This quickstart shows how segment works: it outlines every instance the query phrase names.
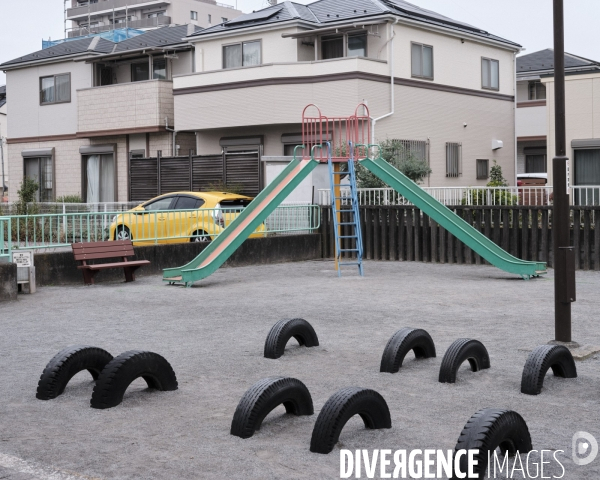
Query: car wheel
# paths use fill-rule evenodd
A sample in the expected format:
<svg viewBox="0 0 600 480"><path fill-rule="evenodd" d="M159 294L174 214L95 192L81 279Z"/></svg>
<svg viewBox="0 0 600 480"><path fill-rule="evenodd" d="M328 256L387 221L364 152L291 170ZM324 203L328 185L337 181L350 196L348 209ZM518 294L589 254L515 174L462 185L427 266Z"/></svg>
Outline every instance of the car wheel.
<svg viewBox="0 0 600 480"><path fill-rule="evenodd" d="M116 240L133 240L130 231L127 226L119 225L116 230Z"/></svg>
<svg viewBox="0 0 600 480"><path fill-rule="evenodd" d="M196 231L197 232L194 232L192 238L191 236L190 242L195 243L207 242L211 242L211 237L206 232L202 231Z"/></svg>

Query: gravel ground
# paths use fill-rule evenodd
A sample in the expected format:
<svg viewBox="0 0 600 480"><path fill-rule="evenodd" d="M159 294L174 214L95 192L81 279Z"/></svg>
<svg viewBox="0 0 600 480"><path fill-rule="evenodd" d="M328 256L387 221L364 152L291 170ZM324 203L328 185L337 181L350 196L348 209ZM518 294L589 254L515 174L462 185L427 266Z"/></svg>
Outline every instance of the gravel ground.
<svg viewBox="0 0 600 480"><path fill-rule="evenodd" d="M481 407L516 409L528 423L535 449L564 450L559 456L569 480L600 478L600 458L587 466L575 466L571 458L571 440L576 431L585 430L600 439L600 360L597 356L577 364L579 377L567 380L548 376L541 396L520 395L521 372L529 349L553 339L553 274L526 282L491 267L391 262L365 262L366 278L358 278L352 270L339 280L330 261L293 264L223 269L191 289L163 285L159 277L144 277L132 284L103 284L92 287L47 287L0 306L0 478L14 480L80 478L125 479L332 479L340 477L340 449L453 449L464 423ZM87 371L77 375L58 399L44 402L35 399L36 384L46 363L57 351L73 343L101 346L115 355L130 349L146 349L162 354L173 366L181 388L175 392L150 392L142 380L135 380L120 406L105 411L88 408L93 384ZM390 406L393 429L367 431L358 417L352 419L343 431L336 449L329 455L311 454L308 449L315 417L330 395L344 386L371 387L382 394ZM278 374L302 379L314 397L314 417L289 417L281 406L272 412L252 439L242 440L229 434L231 420L240 397L257 379ZM439 357L416 362L411 354L398 374L379 373L380 356L389 337L402 326L425 328L434 337ZM573 337L581 343L600 345L599 308L600 272L578 272L578 300L573 307ZM474 374L463 364L456 385L439 384L437 378L443 354L455 338L476 337L488 347L492 368ZM273 323L284 317L303 317L314 325L322 346L310 349L290 345L281 359L269 361L262 356L265 338ZM555 463L546 466L545 475L561 476L561 468Z"/></svg>

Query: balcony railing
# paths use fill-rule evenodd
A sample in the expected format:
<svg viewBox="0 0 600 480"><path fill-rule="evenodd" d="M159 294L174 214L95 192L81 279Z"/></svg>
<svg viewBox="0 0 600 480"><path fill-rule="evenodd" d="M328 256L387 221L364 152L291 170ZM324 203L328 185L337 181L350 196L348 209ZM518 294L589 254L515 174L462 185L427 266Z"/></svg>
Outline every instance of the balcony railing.
<svg viewBox="0 0 600 480"><path fill-rule="evenodd" d="M120 23L113 25L105 25L93 27L77 28L70 31L68 33L69 38L83 36L105 32L115 29L126 28L126 27L135 29L142 28L149 28L171 25L171 17L167 16L162 16L160 17L156 17L130 21L126 23Z"/></svg>
<svg viewBox="0 0 600 480"><path fill-rule="evenodd" d="M172 0L101 0L95 3L84 4L73 8L67 9L67 19L71 19L75 17L83 17L88 15L88 14L93 16L96 12L111 11L114 9L120 11L126 8L132 9L137 5L142 4L145 6L143 7L150 6L170 5Z"/></svg>

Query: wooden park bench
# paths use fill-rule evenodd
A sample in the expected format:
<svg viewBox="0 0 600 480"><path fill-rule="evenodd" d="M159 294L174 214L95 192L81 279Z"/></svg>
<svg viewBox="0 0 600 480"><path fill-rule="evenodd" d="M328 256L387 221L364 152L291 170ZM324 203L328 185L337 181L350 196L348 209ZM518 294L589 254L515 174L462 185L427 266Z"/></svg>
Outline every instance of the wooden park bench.
<svg viewBox="0 0 600 480"><path fill-rule="evenodd" d="M117 241L75 243L71 245L75 260L82 263L77 268L82 270L85 285L94 284L94 277L100 270L118 268L124 268L126 282L131 282L135 280L134 271L143 266L151 263L147 260L139 260L129 261L127 257L130 257L135 255L131 240L121 240ZM108 259L110 258L121 258L120 262L89 264L89 260Z"/></svg>

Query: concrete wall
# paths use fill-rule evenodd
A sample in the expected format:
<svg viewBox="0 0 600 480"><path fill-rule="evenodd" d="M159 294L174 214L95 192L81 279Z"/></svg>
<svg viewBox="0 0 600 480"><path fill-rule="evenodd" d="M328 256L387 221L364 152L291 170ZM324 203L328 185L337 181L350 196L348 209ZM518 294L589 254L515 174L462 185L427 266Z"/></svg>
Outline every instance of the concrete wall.
<svg viewBox="0 0 600 480"><path fill-rule="evenodd" d="M234 267L313 260L321 257L321 236L317 234L271 237L256 239L248 239L242 245L230 258L225 264L225 267ZM157 275L156 280L157 285L161 285L162 281L159 276L164 268L178 267L190 261L198 255L208 244L190 243L183 244L159 245L146 247L135 247L136 259L148 259L152 264L143 267L137 271L136 276ZM57 253L35 254L36 272L37 286L83 283L83 277L74 260L72 252L61 252ZM95 278L96 283L124 281L123 269L112 269L99 272Z"/></svg>
<svg viewBox="0 0 600 480"><path fill-rule="evenodd" d="M519 107L516 111L516 127L517 137L538 136L545 136L548 132L548 115L546 106L539 106L535 107Z"/></svg>
<svg viewBox="0 0 600 480"><path fill-rule="evenodd" d="M160 80L145 81L77 90L78 104L78 132L94 132L121 129L140 129L157 126L164 126L167 117L171 126L174 122L172 82Z"/></svg>
<svg viewBox="0 0 600 480"><path fill-rule="evenodd" d="M8 301L17 299L17 265L12 263L4 263L0 262L0 302Z"/></svg>
<svg viewBox="0 0 600 480"><path fill-rule="evenodd" d="M574 153L570 143L576 139L600 139L600 73L584 75L571 75L566 77L566 123L567 155L570 159L571 165L571 185L573 180L574 162ZM553 156L555 149L554 78L543 79L547 89L548 140L549 159ZM550 167L548 184L552 184L552 175Z"/></svg>
<svg viewBox="0 0 600 480"><path fill-rule="evenodd" d="M9 71L6 73L7 79L7 92L11 100L11 120L8 130L8 138L16 138L72 134L77 133L78 94L77 90L91 87L92 75L92 66L83 62L68 61L64 62ZM71 102L51 105L40 105L40 77L57 74L70 73L71 73Z"/></svg>

